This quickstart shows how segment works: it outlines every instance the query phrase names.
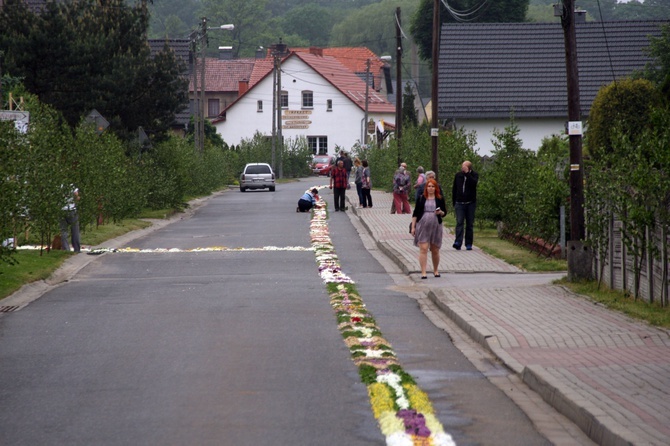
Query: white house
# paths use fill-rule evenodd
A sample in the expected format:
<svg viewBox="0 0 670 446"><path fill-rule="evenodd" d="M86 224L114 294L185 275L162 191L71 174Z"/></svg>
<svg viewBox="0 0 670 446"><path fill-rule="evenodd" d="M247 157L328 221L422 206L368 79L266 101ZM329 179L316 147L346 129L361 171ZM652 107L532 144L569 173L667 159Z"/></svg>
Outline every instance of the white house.
<svg viewBox="0 0 670 446"><path fill-rule="evenodd" d="M333 57L324 55L321 49L311 48L309 52L292 52L281 62L281 103L282 135L284 139L305 137L315 154L335 154L336 146L348 149L364 139L366 99L366 84L361 78ZM266 136L272 136L274 79L272 59L257 60L247 89L216 118L211 121L226 143L237 146L243 139L252 138L257 131ZM395 120L395 106L369 86L367 103L368 121L373 120L378 128L387 122L387 127L392 127ZM369 135L374 138L376 131Z"/></svg>
<svg viewBox="0 0 670 446"><path fill-rule="evenodd" d="M477 132L477 147L480 155L490 155L494 147L492 142L494 129L501 131L510 124L510 116L514 116L524 148L538 150L543 138L556 134L564 134L568 114L565 51L563 31L560 23L487 23L453 24L442 25L439 65L438 117L454 126ZM644 68L650 60L643 50L649 46L649 36L660 37L661 27L669 21L623 21L619 22L593 22L577 23L576 29L581 115L582 120L587 120L592 102L600 88Z"/></svg>

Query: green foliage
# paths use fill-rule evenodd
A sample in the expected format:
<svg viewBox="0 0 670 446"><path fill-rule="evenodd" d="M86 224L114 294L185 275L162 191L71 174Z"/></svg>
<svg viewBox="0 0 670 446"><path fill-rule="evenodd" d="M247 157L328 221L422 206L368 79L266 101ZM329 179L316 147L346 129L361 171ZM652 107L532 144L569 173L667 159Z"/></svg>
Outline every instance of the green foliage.
<svg viewBox="0 0 670 446"><path fill-rule="evenodd" d="M409 83L406 83L403 93L402 104L402 120L403 126L410 127L416 127L418 124L418 116L417 111L414 104L415 100L414 92Z"/></svg>
<svg viewBox="0 0 670 446"><path fill-rule="evenodd" d="M411 17L414 13L416 1L412 0L395 1L391 0L383 0L353 11L343 20L335 25L332 30L331 46L366 46L377 55L396 55L395 24L395 11L397 7L401 7L402 17Z"/></svg>
<svg viewBox="0 0 670 446"><path fill-rule="evenodd" d="M416 178L416 168L421 165L427 171L432 169L432 160L431 139L428 126L408 127L403 133L400 151L396 140L392 139L387 146L378 147L374 145L367 147L357 145L351 151L362 160L367 159L369 163L373 187L391 191L393 182L393 176L398 167L398 161L407 163L413 182ZM447 203L451 202L451 183L455 174L464 160L470 159L476 167L479 161L475 151L476 137L474 133L467 133L462 128L451 132L441 131L438 140L438 168L437 177L447 197ZM412 199L414 194L409 194Z"/></svg>
<svg viewBox="0 0 670 446"><path fill-rule="evenodd" d="M258 131L252 139L244 139L237 147L232 150L236 155L235 161L231 164L236 175L240 175L246 163L267 163L273 166L272 157L272 140ZM311 173L309 163L312 158L312 154L305 138L300 138L294 139L289 138L284 140L282 156L282 173L284 178L290 178L306 176ZM279 146L275 147L275 162L273 168L276 175L278 172L279 156Z"/></svg>
<svg viewBox="0 0 670 446"><path fill-rule="evenodd" d="M324 47L328 45L330 38L330 33L337 17L332 12L330 8L313 4L306 4L306 5L293 8L284 15L281 21L283 30L286 35L295 34L302 38L312 46L317 46Z"/></svg>
<svg viewBox="0 0 670 446"><path fill-rule="evenodd" d="M670 25L667 24L661 27L661 37L650 37L650 45L646 52L654 60L647 65L644 73L645 77L655 83L663 93L666 103L670 102Z"/></svg>
<svg viewBox="0 0 670 446"><path fill-rule="evenodd" d="M165 0L153 2L149 5L150 17L150 30L149 34L151 38L182 38L198 25L198 17L197 12L200 1L196 0Z"/></svg>
<svg viewBox="0 0 670 446"><path fill-rule="evenodd" d="M587 209L594 209L599 215L589 215L587 222L590 231L596 236L591 239L600 254L607 253L609 242L608 226L615 215L622 223L623 240L628 252L633 255L634 275L634 295L638 295L640 283L639 279L646 252L658 259L662 258L662 251L667 249L666 241L653 239L657 228L670 226L670 130L670 113L667 109L659 108L650 114L648 123L637 138L631 140L628 132L621 128L615 127L611 138L612 150L593 160L588 169L586 197ZM647 228L652 236L651 240L647 235Z"/></svg>
<svg viewBox="0 0 670 446"><path fill-rule="evenodd" d="M63 215L62 209L70 197L74 186L80 189L80 199L77 203L80 225L83 233L90 226L138 215L147 205L153 209L182 208L185 196L205 195L218 188L233 181L237 173L234 168L238 160L237 153L221 145L215 146L208 140L203 155L197 155L188 139L172 136L148 149L141 150L122 141L112 133L103 132L100 136L91 124L83 122L72 131L59 113L50 106L39 103L34 96L26 94L25 105L31 117L29 131L25 135L17 132L11 122L0 122L0 242L27 231L41 244L46 246L59 231L58 224ZM0 250L0 262L11 260L12 250L2 246Z"/></svg>
<svg viewBox="0 0 670 446"><path fill-rule="evenodd" d="M661 105L661 98L653 84L649 81L641 79L624 79L612 83L599 90L592 104L589 116L585 142L589 154L595 159L601 159L614 151L613 137L615 128L620 128L622 135L634 146L647 127L653 109Z"/></svg>
<svg viewBox="0 0 670 446"><path fill-rule="evenodd" d="M530 22L548 23L555 22L560 23L560 17L554 16L554 9L553 4L558 3L554 0L552 0L552 4L540 5L534 5L532 1L528 8L526 16L526 20Z"/></svg>
<svg viewBox="0 0 670 446"><path fill-rule="evenodd" d="M208 33L210 46L215 48L221 45L228 45L232 44L234 57L244 56L251 57L259 46L268 46L268 41L260 37L279 26L273 19L267 8L268 0L248 0L244 1L234 0L202 0L202 15L208 18L208 22L215 26L226 24L234 24L234 30L230 31ZM278 40L278 33L270 33L276 36L274 40Z"/></svg>
<svg viewBox="0 0 670 446"><path fill-rule="evenodd" d="M567 205L569 194L569 172L568 168L569 150L569 142L567 136L554 136L543 139L535 159L535 164L531 172L526 199L523 211L527 219L528 234L542 239L549 243L558 243L560 236L560 208Z"/></svg>
<svg viewBox="0 0 670 446"><path fill-rule="evenodd" d="M123 0L112 0L102 3L91 0L82 0L70 2L48 2L40 14L33 14L21 1L9 0L0 12L0 28L7 31L0 34L0 49L5 51L4 68L14 76L21 77L27 90L39 97L41 102L50 105L61 112L71 128L75 128L83 117L95 108L110 122L112 130L125 139L135 135L138 126L142 126L147 133L160 138L167 132L176 112L182 110L186 101L185 80L182 76L185 68L172 52L163 52L152 59L146 39L148 16L145 2L139 2L134 6L127 6Z"/></svg>
<svg viewBox="0 0 670 446"><path fill-rule="evenodd" d="M480 171L480 176L477 195L478 207L477 211L480 218L486 219L496 222L503 222L506 228L511 231L526 233L527 216L524 212L524 204L528 194L535 163L535 156L533 152L522 148L522 142L518 137L519 129L513 120L503 131L494 130L494 140L493 160Z"/></svg>
<svg viewBox="0 0 670 446"><path fill-rule="evenodd" d="M475 8L481 4L481 0L452 0L448 3L455 10L460 12L467 11L477 11L473 14L465 17L465 21L478 23L487 22L497 23L512 22L524 22L529 0L490 0L486 8L479 9ZM432 60L433 0L420 0L420 3L413 16L411 22L410 31L419 48L419 55L423 60ZM447 23L456 21L446 9L442 6L440 10L441 23Z"/></svg>

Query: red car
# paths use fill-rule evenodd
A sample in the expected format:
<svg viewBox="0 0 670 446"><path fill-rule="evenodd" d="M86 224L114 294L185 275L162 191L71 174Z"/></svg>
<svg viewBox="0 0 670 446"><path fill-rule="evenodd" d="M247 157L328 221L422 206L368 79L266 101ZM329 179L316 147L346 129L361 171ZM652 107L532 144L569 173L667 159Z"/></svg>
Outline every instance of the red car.
<svg viewBox="0 0 670 446"><path fill-rule="evenodd" d="M330 169L334 166L335 160L335 156L325 155L314 155L312 163L312 172L317 175L323 175L330 176Z"/></svg>

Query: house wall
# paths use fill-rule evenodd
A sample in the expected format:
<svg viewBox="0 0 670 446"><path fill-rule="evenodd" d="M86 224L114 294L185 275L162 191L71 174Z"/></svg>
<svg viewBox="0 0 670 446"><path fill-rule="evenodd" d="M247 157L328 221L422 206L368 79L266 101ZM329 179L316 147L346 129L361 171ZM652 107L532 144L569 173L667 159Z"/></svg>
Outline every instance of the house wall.
<svg viewBox="0 0 670 446"><path fill-rule="evenodd" d="M520 131L518 136L522 141L523 148L530 149L536 152L539 148L543 138L548 137L554 134L565 134L565 120L561 119L522 119L516 118L515 122ZM510 119L499 119L475 120L461 119L456 122L457 127L463 127L468 131L475 131L477 135L477 149L480 156L490 155L495 148L492 142L494 139L493 130L504 131L505 127L510 125Z"/></svg>
<svg viewBox="0 0 670 446"><path fill-rule="evenodd" d="M282 114L282 134L285 139L312 136L327 137L328 154L335 155L336 145L349 150L362 136L364 111L312 69L298 58L291 58L282 65L282 89L288 92L289 106ZM269 136L272 132L273 77L269 75L257 84L226 111L226 120L213 124L226 143L237 145L244 139L253 137L256 132ZM313 108L302 108L302 90L309 90L313 92ZM394 123L394 114L380 114L369 112L369 116L376 121L380 119ZM263 112L256 111L258 100L263 101ZM332 100L332 111L327 110L327 100Z"/></svg>
<svg viewBox="0 0 670 446"><path fill-rule="evenodd" d="M217 99L219 102L219 113L222 111L235 100L238 96L237 92L216 93L212 93L206 92L206 97L207 101L213 99ZM206 116L211 119L216 116Z"/></svg>

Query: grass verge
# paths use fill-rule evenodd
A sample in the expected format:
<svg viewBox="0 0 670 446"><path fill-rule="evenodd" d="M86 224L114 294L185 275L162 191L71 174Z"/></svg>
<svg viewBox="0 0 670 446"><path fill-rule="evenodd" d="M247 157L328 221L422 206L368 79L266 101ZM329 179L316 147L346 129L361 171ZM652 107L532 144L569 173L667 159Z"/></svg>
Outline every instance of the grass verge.
<svg viewBox="0 0 670 446"><path fill-rule="evenodd" d="M566 278L556 282L574 292L588 297L612 310L618 311L638 320L647 322L651 325L662 328L670 328L670 307L662 307L657 303L649 303L640 299L636 299L628 294L618 290L612 290L603 285L601 285L599 290L597 281L568 282Z"/></svg>
<svg viewBox="0 0 670 446"><path fill-rule="evenodd" d="M539 256L535 253L530 251L526 248L519 246L507 240L500 239L497 233L497 229L491 224L476 222L475 233L475 245L485 252L510 264L529 272L556 272L567 271L567 261L560 259L548 258L544 256ZM447 228L453 233L455 232L455 219L453 214L449 214L445 220Z"/></svg>
<svg viewBox="0 0 670 446"><path fill-rule="evenodd" d="M30 250L19 250L11 256L15 262L11 264L0 262L0 300L10 295L19 289L25 284L48 278L65 260L74 254L70 252L55 250L48 251ZM121 221L89 228L81 233L81 240L83 245L98 245L106 241L134 230L149 227L151 223L137 219L127 219ZM28 239L24 244L35 244L35 241Z"/></svg>

